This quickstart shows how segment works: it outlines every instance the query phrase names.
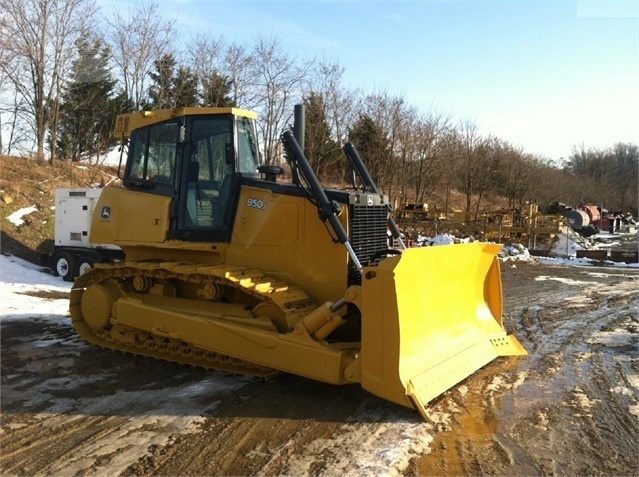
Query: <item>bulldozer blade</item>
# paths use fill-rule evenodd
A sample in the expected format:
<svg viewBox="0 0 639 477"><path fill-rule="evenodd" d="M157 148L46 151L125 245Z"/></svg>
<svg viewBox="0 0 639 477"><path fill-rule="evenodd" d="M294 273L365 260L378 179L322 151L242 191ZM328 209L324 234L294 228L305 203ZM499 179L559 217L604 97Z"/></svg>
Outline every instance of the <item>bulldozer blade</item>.
<svg viewBox="0 0 639 477"><path fill-rule="evenodd" d="M465 244L405 249L402 254L384 260L376 267L365 267L362 274L361 303L362 315L361 370L361 384L368 391L385 399L416 408L425 419L427 403L499 356L526 355L526 351L514 336L507 334L502 325L502 293L500 267L497 257L501 245L482 243Z"/></svg>

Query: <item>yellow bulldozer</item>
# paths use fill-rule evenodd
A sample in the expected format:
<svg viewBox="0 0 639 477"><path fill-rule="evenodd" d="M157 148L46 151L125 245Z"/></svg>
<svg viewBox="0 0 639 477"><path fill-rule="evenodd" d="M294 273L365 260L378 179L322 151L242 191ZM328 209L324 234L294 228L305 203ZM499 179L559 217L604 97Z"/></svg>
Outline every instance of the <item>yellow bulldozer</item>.
<svg viewBox="0 0 639 477"><path fill-rule="evenodd" d="M73 326L85 340L103 347L219 370L263 376L282 371L333 384L360 383L363 388L384 399L418 410L425 418L427 403L499 356L527 354L518 341L503 329L499 244L477 243L406 249L391 218L389 198L378 191L352 143L343 148L358 180L343 190L323 188L304 155L299 129L286 130L280 138L293 180L283 182L281 166L260 164L255 113L235 108L180 108L124 114L116 119L115 135L124 142L120 170L123 187L105 187L96 206L90 232L90 241L118 245L127 257L120 262L102 263L76 278L69 301ZM389 229L402 247L389 250Z"/></svg>

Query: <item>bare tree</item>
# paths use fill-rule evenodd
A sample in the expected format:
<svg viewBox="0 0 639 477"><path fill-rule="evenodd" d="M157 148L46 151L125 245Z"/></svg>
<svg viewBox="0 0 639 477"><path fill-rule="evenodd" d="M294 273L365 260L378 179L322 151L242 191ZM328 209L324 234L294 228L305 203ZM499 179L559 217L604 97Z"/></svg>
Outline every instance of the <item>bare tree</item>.
<svg viewBox="0 0 639 477"><path fill-rule="evenodd" d="M229 97L229 92L231 85L231 81L227 74L222 70L223 63L224 42L222 38L215 38L205 33L199 33L192 38L190 43L187 47L189 64L198 81L200 102L204 106L226 106L230 104L235 105Z"/></svg>
<svg viewBox="0 0 639 477"><path fill-rule="evenodd" d="M494 191L498 184L497 177L498 172L505 154L505 147L503 141L492 135L490 135L482 141L478 151L478 155L479 167L478 167L475 181L476 185L475 189L476 197L475 214L479 214L482 201L490 192Z"/></svg>
<svg viewBox="0 0 639 477"><path fill-rule="evenodd" d="M1 153L11 155L22 149L22 145L26 145L27 148L25 152L31 153L33 144L33 135L28 124L28 120L22 112L28 109L23 98L19 94L15 88L3 94L3 101L7 101L2 106L1 114L9 118L7 122L3 123L3 127L8 131L8 136L3 142Z"/></svg>
<svg viewBox="0 0 639 477"><path fill-rule="evenodd" d="M223 57L224 43L222 38L215 38L205 33L200 32L193 36L187 48L188 52L188 57L189 63L193 70L198 76L207 77L220 72Z"/></svg>
<svg viewBox="0 0 639 477"><path fill-rule="evenodd" d="M10 80L20 99L15 103L25 106L20 112L28 121L31 127L37 150L36 156L39 161L43 161L47 131L51 130L54 136L62 87L75 52L74 43L87 29L89 20L94 16L95 8L93 0L0 0L0 44L5 52L3 59L8 60L0 62L4 74ZM51 149L50 161L55 160L55 146ZM55 136L50 143L55 144Z"/></svg>
<svg viewBox="0 0 639 477"><path fill-rule="evenodd" d="M308 62L297 65L294 60L284 53L276 39L267 39L259 37L253 51L254 62L252 70L255 83L255 105L262 119L259 125L262 133L265 158L265 164L271 164L277 162L278 158L279 135L290 120L295 102L301 101L302 95L302 82L310 66Z"/></svg>
<svg viewBox="0 0 639 477"><path fill-rule="evenodd" d="M414 114L414 109L407 106L404 97L392 95L385 91L366 96L361 104L362 111L379 127L383 130L388 146L384 151L383 156L378 157L379 164L371 165L377 172L378 187L392 197L394 187L398 184L399 169L397 164L401 162L401 133L403 129L410 129L406 124Z"/></svg>
<svg viewBox="0 0 639 477"><path fill-rule="evenodd" d="M639 148L636 144L618 143L612 147L611 154L613 161L610 173L613 177L614 191L614 206L621 208L634 208L636 213L639 198L638 194L639 190L638 186L639 180Z"/></svg>
<svg viewBox="0 0 639 477"><path fill-rule="evenodd" d="M9 90L9 86L10 82L6 72L4 68L0 68L0 98L4 98L6 94L10 94L13 89ZM6 111L6 105L0 101L0 154L2 154L4 150L3 135L3 130L5 127L2 121L3 115ZM0 48L0 64L4 64L8 63L8 52L4 48ZM2 28L2 24L0 24L0 28ZM4 18L2 21L4 22Z"/></svg>
<svg viewBox="0 0 639 477"><path fill-rule="evenodd" d="M443 207L444 211L448 212L452 206L451 201L451 195L456 186L456 178L458 163L460 159L460 145L459 134L456 128L450 128L443 136L440 142L439 152L442 156L446 165L444 169L442 178L444 191Z"/></svg>
<svg viewBox="0 0 639 477"><path fill-rule="evenodd" d="M496 173L498 177L497 189L500 195L504 197L508 200L508 208L513 209L522 209L526 200L530 197L532 187L531 178L531 173L538 159L531 155L524 154L522 149L515 147L504 141L501 141L500 153L502 157L499 170Z"/></svg>
<svg viewBox="0 0 639 477"><path fill-rule="evenodd" d="M456 142L455 166L457 179L457 185L460 191L464 193L466 197L465 212L470 213L472 206L472 199L474 194L476 194L477 183L481 174L481 165L479 149L483 140L479 132L477 125L471 121L467 120L460 122L457 129Z"/></svg>
<svg viewBox="0 0 639 477"><path fill-rule="evenodd" d="M580 196L583 189L584 183L562 168L561 164L545 161L538 158L528 164L528 169L529 181L531 185L528 197L542 205L542 209L546 209L548 205L557 202L561 202L571 205L579 205Z"/></svg>
<svg viewBox="0 0 639 477"><path fill-rule="evenodd" d="M358 91L347 89L342 83L344 69L340 64L323 61L315 61L305 79L305 101L312 97L316 99L315 103L322 106L321 113L330 133L330 138L337 147L346 142L348 138L348 128L355 123L357 116L356 106L358 99ZM323 151L334 163L336 179L346 177L346 162L341 152L336 155L329 151Z"/></svg>
<svg viewBox="0 0 639 477"><path fill-rule="evenodd" d="M2 123L2 128L7 131L8 136L3 136L1 153L9 155L13 154L23 143L28 144L30 148L33 144L33 136L26 127L26 122L21 120L21 112L27 109L22 98L18 94L17 90L13 89L2 93L4 102L0 113L9 120Z"/></svg>
<svg viewBox="0 0 639 477"><path fill-rule="evenodd" d="M254 73L254 66L255 59L246 47L238 45L229 45L226 50L223 59L222 68L229 79L231 87L231 97L232 101L236 106L251 109L255 106L255 93L253 86L255 82Z"/></svg>
<svg viewBox="0 0 639 477"><path fill-rule="evenodd" d="M449 117L432 111L417 118L413 127L406 131L411 148L409 157L410 161L404 181L405 184L412 186L415 199L417 203L424 203L429 193L434 191L439 184L443 183L446 173L445 137L450 128Z"/></svg>
<svg viewBox="0 0 639 477"><path fill-rule="evenodd" d="M419 152L418 144L419 136L419 132L425 132L421 127L416 108L407 105L401 104L400 108L395 110L393 127L394 145L394 156L393 161L394 179L398 192L400 203L406 203L408 198L407 195L407 189L411 182L411 177L414 172L411 167ZM425 150L424 153L429 154L429 151Z"/></svg>
<svg viewBox="0 0 639 477"><path fill-rule="evenodd" d="M131 8L126 16L117 11L107 20L109 41L113 55L113 59L119 70L123 88L127 96L132 102L134 109L138 110L145 103L147 88L146 83L149 72L154 68L154 62L160 58L163 54L169 52L170 41L174 38L174 20L166 20L158 12L158 3L142 1Z"/></svg>
<svg viewBox="0 0 639 477"><path fill-rule="evenodd" d="M564 166L565 172L577 181L574 194L579 200L573 199L574 202L598 202L615 209L622 209L637 210L637 190L639 162L639 148L634 144L619 143L608 149L586 148L583 144L578 147L574 147L571 155Z"/></svg>
<svg viewBox="0 0 639 477"><path fill-rule="evenodd" d="M333 138L339 143L345 142L348 136L348 128L357 120L357 105L359 93L355 90L350 90L343 85L344 68L340 64L320 61L313 63L313 68L309 70L305 84L306 93L312 92L321 96L325 109L326 120L333 134Z"/></svg>

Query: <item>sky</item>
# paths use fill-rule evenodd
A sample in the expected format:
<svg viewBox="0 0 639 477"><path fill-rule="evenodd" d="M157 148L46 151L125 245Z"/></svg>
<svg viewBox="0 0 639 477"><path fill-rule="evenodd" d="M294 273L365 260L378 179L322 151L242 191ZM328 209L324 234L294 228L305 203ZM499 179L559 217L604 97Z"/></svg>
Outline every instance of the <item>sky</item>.
<svg viewBox="0 0 639 477"><path fill-rule="evenodd" d="M575 147L605 149L619 142L639 143L639 0L480 0L474 1L432 0L400 1L353 0L347 1L295 0L284 1L230 0L156 0L164 17L174 19L176 29L185 34L205 32L231 43L253 46L258 36L276 38L285 51L299 59L319 58L344 66L344 86L372 93L382 91L401 96L424 113L434 112L451 117L453 121L472 121L483 134L492 134L528 152L553 160L567 158ZM97 0L100 7L121 9L134 0Z"/></svg>

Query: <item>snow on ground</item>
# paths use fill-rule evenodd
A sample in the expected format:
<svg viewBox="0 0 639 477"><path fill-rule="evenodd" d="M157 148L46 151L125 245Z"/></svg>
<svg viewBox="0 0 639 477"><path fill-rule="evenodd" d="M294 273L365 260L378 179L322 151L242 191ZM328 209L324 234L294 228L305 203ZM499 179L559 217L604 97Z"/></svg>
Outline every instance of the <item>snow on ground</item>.
<svg viewBox="0 0 639 477"><path fill-rule="evenodd" d="M99 156L93 156L83 161L82 162L91 166L97 164L104 166L110 166L117 167L120 163L121 151L119 146L118 146L111 149L105 153ZM126 159L126 150L123 161L123 163ZM85 166L77 166L80 167L87 167Z"/></svg>
<svg viewBox="0 0 639 477"><path fill-rule="evenodd" d="M538 257L532 256L527 248L519 243L506 244L499 253L499 257L502 263L508 262L515 266L512 262L540 262L544 263L571 266L591 266L596 262L586 258L576 258L576 251L588 248L595 248L599 245L603 244L610 246L618 242L618 236L607 234L600 234L593 236L590 243L574 232L571 232L567 235L562 233L557 234L557 238L550 252L550 257ZM471 238L459 239L449 234L441 234L434 237L419 236L416 241L419 246L429 246L448 245L456 243L469 243ZM624 268L639 268L639 264L635 263L631 264L609 261L605 261L603 265Z"/></svg>
<svg viewBox="0 0 639 477"><path fill-rule="evenodd" d="M51 296L55 293L67 293L72 285L48 273L42 273L43 268L13 256L0 255L0 317L2 321L13 319L15 314L20 318L26 313L32 313L36 315L49 316L66 315L68 310L68 299L63 295L59 295L60 299L52 300L43 297ZM41 293L42 299L33 295L34 293Z"/></svg>
<svg viewBox="0 0 639 477"><path fill-rule="evenodd" d="M102 469L113 475L123 472L142 455L145 449L168 444L176 435L196 432L208 413L230 392L234 392L249 383L252 379L212 373L206 375L193 390L193 383L172 386L168 385L155 390L119 391L116 400L107 395L73 402L55 397L55 390L61 386L92 386L92 380L101 380L118 369L101 371L101 376L80 376L64 374L35 385L32 403L28 402L24 406L41 407L43 401L48 403L46 409L35 414L31 419L44 419L51 415L69 413L72 406L83 415L113 415L125 420L118 435L109 434L75 453L60 467L52 468L54 472L69 475L80 472L104 456L114 455L116 448L118 457ZM344 424L337 435L330 439L320 439L310 442L304 457L296 456L288 463L287 473L294 475L306 475L315 461L324 461L327 475L395 475L405 468L412 457L427 452L432 441L433 425L423 422L416 413L413 420L406 420L405 408L391 408L389 415L377 416L378 410L368 408L371 404L366 400L350 421ZM0 322L15 320L31 320L39 322L69 322L67 293L72 286L39 267L16 257L0 255ZM72 335L63 343L68 353L75 354L88 347L79 337ZM141 414L127 412L127 406L148 402L148 411ZM61 345L43 335L33 346L40 348ZM190 402L196 395L207 396L208 406L205 410ZM17 391L6 385L2 390L7 400ZM433 420L446 420L446 416L433 416ZM385 449L372 454L369 449ZM373 424L380 419L388 424ZM395 444L387 447L388 441Z"/></svg>
<svg viewBox="0 0 639 477"><path fill-rule="evenodd" d="M531 259L540 263L561 265L568 266L584 266L603 265L618 268L628 268L639 269L639 263L632 263L628 264L621 262L615 262L608 260L602 262L598 262L590 259L584 258L547 257L533 257Z"/></svg>
<svg viewBox="0 0 639 477"><path fill-rule="evenodd" d="M416 417L415 422L407 422L399 416L380 415L363 404L351 420L363 422L345 423L331 438L320 438L311 442L306 446L302 455L292 456L284 472L285 475L314 475L313 469L320 463L327 469L323 475L335 476L380 476L399 475L409 464L411 457L428 453L433 440L433 428L431 424L424 423Z"/></svg>

